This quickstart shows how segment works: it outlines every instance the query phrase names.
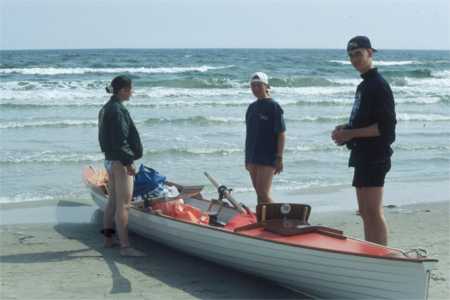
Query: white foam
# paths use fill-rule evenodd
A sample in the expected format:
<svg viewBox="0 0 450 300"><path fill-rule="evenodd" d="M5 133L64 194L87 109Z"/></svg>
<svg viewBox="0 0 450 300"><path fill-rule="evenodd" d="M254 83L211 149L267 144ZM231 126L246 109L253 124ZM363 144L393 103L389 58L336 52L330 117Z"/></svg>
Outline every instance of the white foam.
<svg viewBox="0 0 450 300"><path fill-rule="evenodd" d="M21 193L23 194L18 194L13 196L7 197L0 197L0 203L20 203L25 202L44 201L52 200L56 199L56 197L47 195L37 196L33 193Z"/></svg>
<svg viewBox="0 0 450 300"><path fill-rule="evenodd" d="M413 151L428 151L445 151L445 152L450 150L450 146L440 145L432 145L412 144L394 144L393 148L398 150Z"/></svg>
<svg viewBox="0 0 450 300"><path fill-rule="evenodd" d="M348 115L329 115L327 116L306 116L298 118L292 119L287 119L287 121L304 121L308 122L327 121L331 121L346 120L348 119Z"/></svg>
<svg viewBox="0 0 450 300"><path fill-rule="evenodd" d="M450 115L432 114L424 114L404 113L401 113L397 114L397 120L402 121L425 121L429 122L438 121L450 121Z"/></svg>
<svg viewBox="0 0 450 300"><path fill-rule="evenodd" d="M24 80L22 81L3 81L1 87L0 85L0 90L7 91L32 91L39 92L43 90L52 90L56 89L63 90L100 90L104 91L109 82L100 80L85 80L79 81L65 80L37 81L33 80L29 81Z"/></svg>
<svg viewBox="0 0 450 300"><path fill-rule="evenodd" d="M12 82L3 82L0 88L0 104L46 106L63 106L67 105L80 106L86 105L99 106L105 103L109 97L103 87L107 83L100 81L58 81L46 82L24 81L16 81ZM138 87L128 105L151 106L177 106L222 105L226 106L247 105L253 101L254 97L248 87L224 88L196 88ZM361 81L357 79L333 79L333 81L346 85L326 87L276 87L272 89L272 95L280 104L285 105L308 103L315 104L348 104L353 102L356 85ZM398 103L424 103L428 104L440 102L438 95L450 95L450 78L405 78L405 86L392 86L394 97L400 99ZM407 98L424 100L402 100Z"/></svg>
<svg viewBox="0 0 450 300"><path fill-rule="evenodd" d="M418 87L427 89L432 88L450 88L450 77L434 78L418 78L404 77L405 82L406 80L406 85L410 87Z"/></svg>
<svg viewBox="0 0 450 300"><path fill-rule="evenodd" d="M12 74L35 75L76 75L94 73L132 73L155 74L159 73L168 74L176 73L195 72L206 72L210 70L224 69L234 67L234 65L220 66L212 66L202 65L204 66L192 67L160 67L156 68L144 67L108 68L57 68L53 67L43 68L38 67L32 68L8 68L0 69L0 74Z"/></svg>
<svg viewBox="0 0 450 300"><path fill-rule="evenodd" d="M97 120L62 120L60 121L32 121L18 122L14 122L0 123L0 129L25 128L30 127L55 127L78 126L93 126L97 125Z"/></svg>
<svg viewBox="0 0 450 300"><path fill-rule="evenodd" d="M237 88L228 89L214 88L209 89L191 88L177 88L157 87L152 88L148 88L138 89L135 92L135 97L146 97L160 98L187 97L206 97L219 96L223 97L232 96L249 96L252 94L248 88L243 89Z"/></svg>
<svg viewBox="0 0 450 300"><path fill-rule="evenodd" d="M410 61L412 60L404 61L385 61L379 60L381 61L374 60L374 65L377 66L390 66L403 65L422 64L422 62L416 61ZM350 61L344 60L329 60L329 62L334 63L336 63L344 65L350 65L351 63Z"/></svg>
<svg viewBox="0 0 450 300"><path fill-rule="evenodd" d="M445 70L441 71L436 71L432 73L434 75L432 76L443 78L450 78L450 70Z"/></svg>
<svg viewBox="0 0 450 300"><path fill-rule="evenodd" d="M145 120L144 122L151 123L157 122L166 123L182 123L186 122L197 123L207 122L216 123L241 123L245 120L241 118L229 117L199 116L190 116L192 117L180 118L153 118ZM137 122L140 123L140 121Z"/></svg>
<svg viewBox="0 0 450 300"><path fill-rule="evenodd" d="M25 163L52 163L75 162L95 162L100 161L104 159L104 155L99 153L99 154L73 153L63 153L51 151L44 151L42 152L37 152L29 154L15 154L4 155L0 160L1 163L12 163L16 164Z"/></svg>
<svg viewBox="0 0 450 300"><path fill-rule="evenodd" d="M317 96L336 95L341 95L354 94L356 88L352 86L337 86L335 87L281 87L273 88L272 94L289 95Z"/></svg>
<svg viewBox="0 0 450 300"><path fill-rule="evenodd" d="M349 85L354 87L358 85L362 80L363 79L352 79L349 78L345 79L330 79L330 81L331 81L338 84L343 85Z"/></svg>
<svg viewBox="0 0 450 300"><path fill-rule="evenodd" d="M412 95L412 97L408 98L396 98L395 101L396 103L401 104L433 104L441 102L441 99L438 97L426 97L428 96L421 97L417 97L417 95Z"/></svg>

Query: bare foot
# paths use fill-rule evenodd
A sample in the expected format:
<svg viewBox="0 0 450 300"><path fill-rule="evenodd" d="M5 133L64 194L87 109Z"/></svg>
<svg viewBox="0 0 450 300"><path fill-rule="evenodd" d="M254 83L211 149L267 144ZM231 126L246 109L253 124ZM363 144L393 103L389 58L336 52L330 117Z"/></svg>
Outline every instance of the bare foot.
<svg viewBox="0 0 450 300"><path fill-rule="evenodd" d="M146 254L133 248L129 247L121 247L120 251L120 255L126 257L143 257L147 256Z"/></svg>
<svg viewBox="0 0 450 300"><path fill-rule="evenodd" d="M104 240L104 247L107 248L112 248L114 244L114 242L112 238L109 238L105 237Z"/></svg>
<svg viewBox="0 0 450 300"><path fill-rule="evenodd" d="M112 238L106 238L105 236L104 241L104 248L110 248L115 247L120 245L120 244L116 239Z"/></svg>

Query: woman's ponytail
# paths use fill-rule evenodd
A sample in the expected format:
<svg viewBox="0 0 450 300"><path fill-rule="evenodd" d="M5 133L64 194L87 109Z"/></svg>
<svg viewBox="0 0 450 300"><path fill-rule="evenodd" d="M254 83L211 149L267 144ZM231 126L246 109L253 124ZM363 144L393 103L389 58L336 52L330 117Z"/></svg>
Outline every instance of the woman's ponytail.
<svg viewBox="0 0 450 300"><path fill-rule="evenodd" d="M122 88L131 88L132 83L131 79L124 75L122 75L115 77L111 82L111 84L105 88L107 93L117 94Z"/></svg>

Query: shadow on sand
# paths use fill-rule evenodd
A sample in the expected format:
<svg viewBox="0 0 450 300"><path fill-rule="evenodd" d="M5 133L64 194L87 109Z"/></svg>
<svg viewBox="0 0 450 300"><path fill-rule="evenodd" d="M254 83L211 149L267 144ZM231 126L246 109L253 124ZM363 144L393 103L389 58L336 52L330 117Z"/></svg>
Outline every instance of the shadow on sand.
<svg viewBox="0 0 450 300"><path fill-rule="evenodd" d="M238 299L311 299L279 286L269 281L239 272L219 265L178 251L134 234L130 232L130 243L137 249L147 254L147 257L120 257L118 248L104 249L102 242L102 238L99 232L103 215L102 210L95 210L91 218L91 223L64 223L64 217L58 213L58 208L64 207L67 214L67 207L77 206L66 201L61 201L57 207L58 223L54 227L55 231L68 239L73 239L85 245L85 249L65 251L57 251L28 254L7 255L1 257L1 262L16 263L54 262L91 257L95 257L104 261L111 273L111 285L110 294L121 294L132 293L133 283L120 272L124 265L142 273L146 276L175 289L181 290L199 299L221 299L225 298ZM148 287L149 294L153 293L151 283ZM143 285L142 281L135 284Z"/></svg>

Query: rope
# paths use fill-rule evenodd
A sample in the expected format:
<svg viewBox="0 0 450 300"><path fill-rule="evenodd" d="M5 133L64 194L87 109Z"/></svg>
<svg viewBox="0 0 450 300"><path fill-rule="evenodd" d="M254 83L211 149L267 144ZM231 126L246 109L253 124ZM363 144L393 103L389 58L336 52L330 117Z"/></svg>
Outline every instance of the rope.
<svg viewBox="0 0 450 300"><path fill-rule="evenodd" d="M424 258L428 256L427 250L422 248L415 248L407 251L403 252L403 254L409 257L416 258Z"/></svg>

